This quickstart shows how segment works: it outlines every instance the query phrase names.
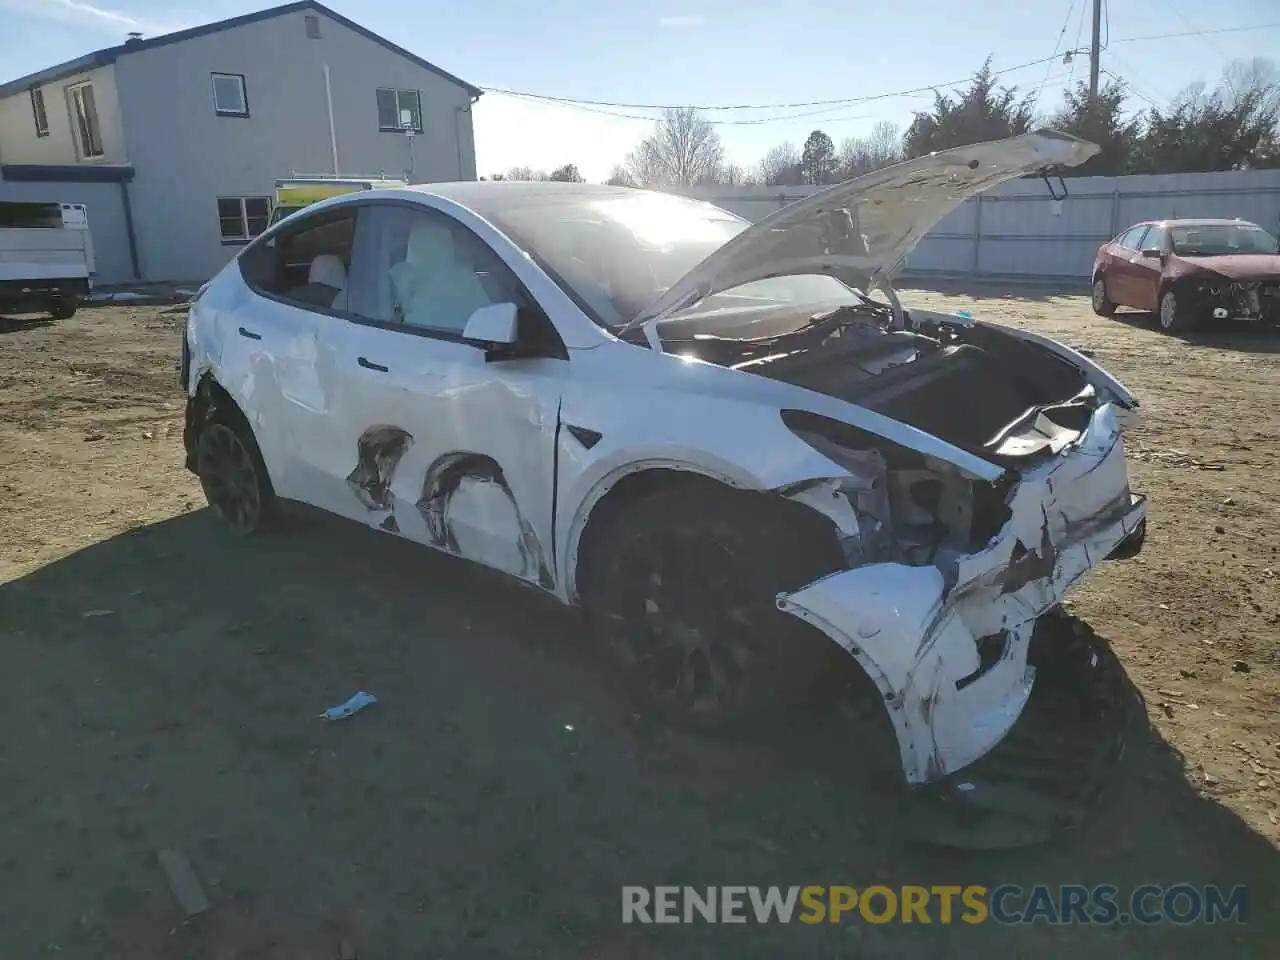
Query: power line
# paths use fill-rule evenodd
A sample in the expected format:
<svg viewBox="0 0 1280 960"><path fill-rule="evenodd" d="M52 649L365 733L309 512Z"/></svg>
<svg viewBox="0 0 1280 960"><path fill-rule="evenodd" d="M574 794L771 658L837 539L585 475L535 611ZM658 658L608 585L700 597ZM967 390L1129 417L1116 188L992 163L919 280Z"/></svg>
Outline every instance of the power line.
<svg viewBox="0 0 1280 960"><path fill-rule="evenodd" d="M776 109L794 109L812 107L828 107L871 102L931 92L940 87L956 86L972 79L971 75L960 79L934 83L907 89L864 96L786 103L715 105L667 104L615 102L556 96L496 87L485 87L486 92L528 99L567 104L626 109L640 109L657 110L690 108L702 111L718 111ZM1050 62L1057 58L1056 54L990 72L993 76L998 76Z"/></svg>
<svg viewBox="0 0 1280 960"><path fill-rule="evenodd" d="M1200 33L1204 33L1197 23L1193 21L1189 15L1182 10L1178 4L1178 0L1174 0L1174 14L1191 30ZM1209 47L1222 58L1224 62L1230 58L1227 55L1219 45L1210 38L1206 37L1206 42Z"/></svg>
<svg viewBox="0 0 1280 960"><path fill-rule="evenodd" d="M1164 110L1163 106L1150 97L1140 89L1131 81L1127 80L1119 75L1104 67L1101 72L1127 89L1149 104L1152 107L1158 110Z"/></svg>
<svg viewBox="0 0 1280 960"><path fill-rule="evenodd" d="M1205 36L1230 33L1247 32L1275 29L1280 29L1280 22L1245 26L1218 28L1209 30L1195 30L1171 33L1146 35L1133 37L1117 38L1111 43L1128 43L1180 38Z"/></svg>
<svg viewBox="0 0 1280 960"><path fill-rule="evenodd" d="M1077 0L1071 0L1055 43L1053 53L1056 57L1061 48ZM1037 104L1049 80L1049 76L1053 66L1051 62L1046 67L1045 75L1035 92L1032 100L1033 104Z"/></svg>
<svg viewBox="0 0 1280 960"><path fill-rule="evenodd" d="M1163 110L1166 104L1171 98L1155 87L1147 84L1145 79L1141 88L1133 78L1137 76L1137 72L1128 61L1120 57L1116 52L1108 50L1105 56L1124 69L1128 77L1121 77L1113 71L1108 74L1113 79L1119 82L1149 104Z"/></svg>
<svg viewBox="0 0 1280 960"><path fill-rule="evenodd" d="M787 110L815 107L835 107L872 102L934 92L939 88L956 86L973 79L971 75L963 78L866 96L795 102L717 105L666 104L606 101L550 95L499 87L484 87L488 93L583 108L595 107L628 110L658 110L690 108L705 112L717 112L766 109ZM1112 44L1142 42L1274 29L1280 29L1280 22L1263 24L1117 38L1110 40ZM1059 57L1056 51L1052 55L992 71L991 76L999 76L1051 62ZM709 121L727 125L750 125L799 118L807 114L796 114L737 121ZM1081 13L1075 47L1069 53L1080 53L1079 42L1083 29L1085 5L1081 3ZM624 119L656 119L637 115L615 114ZM1074 56L1072 64L1074 76Z"/></svg>

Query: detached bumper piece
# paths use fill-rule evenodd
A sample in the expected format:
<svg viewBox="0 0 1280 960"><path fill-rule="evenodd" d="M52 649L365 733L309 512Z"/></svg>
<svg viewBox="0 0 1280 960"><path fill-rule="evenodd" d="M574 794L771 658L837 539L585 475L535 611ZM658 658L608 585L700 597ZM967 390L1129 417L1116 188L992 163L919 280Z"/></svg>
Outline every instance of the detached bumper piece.
<svg viewBox="0 0 1280 960"><path fill-rule="evenodd" d="M1100 803L1105 788L1117 780L1120 763L1138 717L1146 717L1141 698L1108 646L1078 620L1056 612L1038 621L1028 657L1036 669L1036 684L1023 713L1005 740L979 761L943 780L911 789L901 809L901 830L910 839L945 847L974 850L1011 848L1041 843L1082 824Z"/></svg>
<svg viewBox="0 0 1280 960"><path fill-rule="evenodd" d="M1121 560L1130 559L1137 556L1142 550L1145 540L1147 523L1145 515L1135 530L1119 543L1105 559L1110 560Z"/></svg>

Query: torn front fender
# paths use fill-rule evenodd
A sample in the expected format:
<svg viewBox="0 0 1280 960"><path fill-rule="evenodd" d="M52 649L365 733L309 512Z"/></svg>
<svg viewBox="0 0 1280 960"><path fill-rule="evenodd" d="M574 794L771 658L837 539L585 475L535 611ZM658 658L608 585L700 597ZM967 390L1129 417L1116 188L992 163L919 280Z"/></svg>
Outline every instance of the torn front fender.
<svg viewBox="0 0 1280 960"><path fill-rule="evenodd" d="M1146 521L1146 501L1129 493L1117 413L1111 404L1098 408L1081 442L1071 451L1027 474L1009 495L1010 520L982 550L965 556L940 557L935 565L873 564L835 573L777 600L779 608L813 625L853 656L880 690L897 736L904 775L910 784L932 781L967 766L997 745L1017 720L1031 692L1034 675L1026 658L1036 620L1055 606L1091 568L1105 559Z"/></svg>

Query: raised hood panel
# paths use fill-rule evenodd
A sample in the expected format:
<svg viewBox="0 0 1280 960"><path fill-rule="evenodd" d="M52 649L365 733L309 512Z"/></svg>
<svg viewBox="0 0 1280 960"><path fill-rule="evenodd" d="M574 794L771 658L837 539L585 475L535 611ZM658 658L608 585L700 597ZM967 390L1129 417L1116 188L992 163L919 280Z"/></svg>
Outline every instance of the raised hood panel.
<svg viewBox="0 0 1280 960"><path fill-rule="evenodd" d="M832 186L762 219L704 260L626 326L630 327L667 315L708 296L756 280L792 274L831 274L852 287L865 289L872 280L891 279L927 232L966 200L1007 181L1054 166L1075 167L1099 152L1098 145L1053 131L1043 132L941 151Z"/></svg>

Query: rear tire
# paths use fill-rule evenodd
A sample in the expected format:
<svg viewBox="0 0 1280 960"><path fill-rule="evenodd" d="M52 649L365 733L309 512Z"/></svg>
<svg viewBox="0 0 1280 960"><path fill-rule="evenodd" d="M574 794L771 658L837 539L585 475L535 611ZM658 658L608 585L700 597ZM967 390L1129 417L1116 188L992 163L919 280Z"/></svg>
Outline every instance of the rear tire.
<svg viewBox="0 0 1280 960"><path fill-rule="evenodd" d="M65 320L74 316L78 310L79 302L75 296L68 298L55 300L50 304L49 313L54 320Z"/></svg>
<svg viewBox="0 0 1280 960"><path fill-rule="evenodd" d="M1158 318L1161 329L1169 333L1181 332L1192 328L1195 324L1195 319L1187 307L1170 287L1161 291Z"/></svg>
<svg viewBox="0 0 1280 960"><path fill-rule="evenodd" d="M1098 316L1111 317L1116 313L1117 305L1109 298L1104 275L1100 274L1094 280L1092 289L1091 304L1093 310Z"/></svg>
<svg viewBox="0 0 1280 960"><path fill-rule="evenodd" d="M251 436L245 437L245 427L215 419L208 422L201 428L196 445L196 471L207 501L235 536L244 537L260 531L273 515L274 495L255 442Z"/></svg>
<svg viewBox="0 0 1280 960"><path fill-rule="evenodd" d="M656 491L623 510L591 547L590 574L583 591L584 606L597 634L605 641L633 696L651 712L677 725L700 730L728 730L747 726L812 696L821 688L821 678L838 673L823 667L845 657L826 637L776 608L776 594L800 587L844 565L837 542L762 497L706 486L682 485Z"/></svg>

